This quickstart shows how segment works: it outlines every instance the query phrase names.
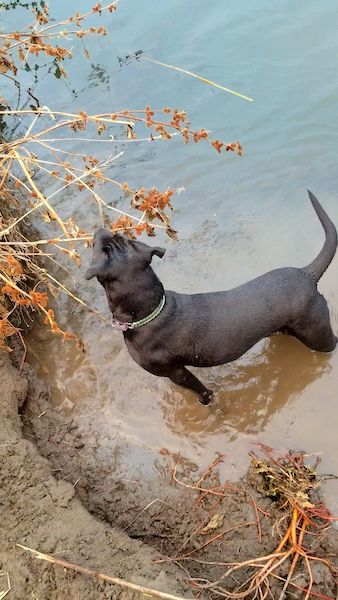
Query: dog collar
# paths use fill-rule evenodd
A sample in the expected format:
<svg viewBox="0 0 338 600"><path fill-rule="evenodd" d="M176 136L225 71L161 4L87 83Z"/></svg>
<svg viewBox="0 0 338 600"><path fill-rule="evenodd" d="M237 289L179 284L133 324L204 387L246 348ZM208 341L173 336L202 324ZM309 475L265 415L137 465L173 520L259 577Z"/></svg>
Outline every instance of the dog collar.
<svg viewBox="0 0 338 600"><path fill-rule="evenodd" d="M165 304L166 298L163 294L160 304L156 307L154 311L146 317L140 320L133 322L129 322L123 323L119 321L112 315L111 322L112 327L120 331L126 331L129 329L133 330L141 327L147 324L157 317L161 312Z"/></svg>

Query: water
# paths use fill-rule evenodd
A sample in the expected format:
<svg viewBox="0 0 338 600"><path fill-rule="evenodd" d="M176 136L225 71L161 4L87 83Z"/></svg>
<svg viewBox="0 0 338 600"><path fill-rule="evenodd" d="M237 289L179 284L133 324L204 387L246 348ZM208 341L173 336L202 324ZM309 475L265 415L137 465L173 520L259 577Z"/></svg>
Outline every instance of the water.
<svg viewBox="0 0 338 600"><path fill-rule="evenodd" d="M69 79L43 78L34 89L41 102L57 109L82 109L96 113L126 108L135 109L146 105L185 108L195 129L204 126L224 141L241 140L245 156L216 155L206 144L185 146L180 139L154 144L125 144L123 157L116 163L113 176L133 186L184 187L186 192L176 198L173 225L179 232L179 242L158 239L169 248L164 260L154 262L155 269L167 288L183 292L197 292L227 289L278 266L301 266L311 261L323 243L323 232L309 202L306 187L317 193L332 219L338 224L337 99L338 14L333 2L309 0L275 2L239 0L235 3L173 0L169 2L123 0L116 14L101 17L110 37L85 41L91 57L84 61L81 43L74 45L74 59L66 65ZM207 370L196 370L206 385L216 390L216 404L207 409L199 405L193 395L141 370L128 356L121 336L69 301L62 303L60 321L83 336L88 351L84 356L55 337L41 343L31 340L31 359L39 365L53 391L57 409L73 415L109 461L117 433L151 454L164 446L205 464L211 461L216 450L224 451L227 458L224 475L233 479L244 473L248 463L247 451L257 439L276 447L302 449L322 454L324 471L337 471L336 392L338 353L328 356L313 353L292 338L278 337L263 341L236 363ZM56 209L88 231L99 223L95 210L88 210L89 197L72 193L58 200ZM251 104L184 75L141 60L123 60L140 49L150 57L188 69L254 98ZM99 286L82 278L90 253L82 250L83 266L67 281L89 304L107 314L106 301ZM338 332L338 262L336 258L318 286L329 301L334 330ZM89 152L103 157L122 148L93 143ZM56 19L68 15L69 2L50 3ZM338 508L333 482L326 491L331 505ZM81 141L68 146L74 151L82 149ZM81 10L86 10L93 2L81 1ZM13 13L5 13L4 20L13 21ZM16 10L16 20L24 17Z"/></svg>

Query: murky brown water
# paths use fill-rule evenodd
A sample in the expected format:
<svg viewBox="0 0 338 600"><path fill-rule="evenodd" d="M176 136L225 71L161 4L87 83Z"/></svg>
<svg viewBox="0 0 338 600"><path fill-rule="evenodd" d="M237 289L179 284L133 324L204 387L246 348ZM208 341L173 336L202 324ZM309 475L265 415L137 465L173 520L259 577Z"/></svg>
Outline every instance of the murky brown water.
<svg viewBox="0 0 338 600"><path fill-rule="evenodd" d="M194 124L216 130L218 138L239 138L247 152L242 159L213 156L205 145L183 147L180 141L155 145L129 145L114 174L134 186L185 187L186 191L175 200L174 224L180 235L180 242L158 240L169 247L164 259L154 265L166 288L195 293L229 288L278 266L300 266L312 260L323 243L323 232L307 198L306 186L316 192L333 219L338 225L337 118L337 12L329 0L292 3L288 0L271 10L270 2L250 3L241 0L225 7L221 0L208 7L201 1L182 4L178 0L168 6L151 0L145 11L136 0L122 3L116 16L104 18L112 38L89 46L92 58L86 64L79 54L70 68L69 82L41 83L36 92L49 105L58 94L60 105L99 111L147 105L184 106ZM338 350L330 357L312 352L290 337L277 336L263 341L234 364L198 371L202 380L216 391L214 403L208 408L202 407L193 395L143 371L129 357L120 334L66 299L60 307L60 322L83 337L87 350L84 356L55 337L38 341L34 335L30 341L31 357L52 388L54 401L61 413L72 413L95 448L108 462L114 454L117 435L127 439L134 448L142 448L125 457L130 467L137 466L147 449L154 458L161 446L178 451L204 465L212 460L215 451L225 452L224 476L236 478L244 472L248 463L248 449L258 440L282 448L304 449L323 455L322 471L338 472L337 408ZM187 78L143 62L121 65L117 59L141 48L155 58L196 71L255 97L252 106ZM67 195L58 200L58 209L66 218L71 214L81 227L92 230L97 224L97 216L86 196ZM83 268L66 281L89 303L108 316L105 298L99 284L84 282L83 273L90 256L83 250ZM338 259L334 260L319 286L329 302L334 328L338 333ZM327 491L331 505L338 508L336 485L330 482ZM103 157L115 150L93 144L90 151ZM57 10L64 12L68 3L60 2Z"/></svg>
<svg viewBox="0 0 338 600"><path fill-rule="evenodd" d="M234 479L243 474L248 464L248 452L257 440L279 448L303 449L322 455L322 471L335 472L337 463L336 406L336 374L338 367L338 353L329 356L312 352L295 339L287 336L275 336L262 342L235 363L210 369L196 369L202 380L215 391L215 402L209 407L200 406L193 394L175 386L165 379L156 378L139 368L128 355L122 336L96 318L84 313L80 316L68 319L74 329L82 331L87 350L85 356L78 352L69 344L64 345L58 338L49 338L40 345L32 335L31 347L42 373L52 387L53 400L59 411L72 415L79 424L87 444L91 444L103 459L116 463L115 446L119 438L130 444L133 450L121 459L124 474L136 473L140 467L149 470L152 452L154 460L162 447L181 453L201 465L210 464L216 451L224 452L226 456L223 471L224 476ZM335 273L338 261L336 259L320 288L331 300L338 299L338 283ZM327 491L330 504L336 506L336 485L330 482ZM169 254L165 266L157 271L176 270L174 257ZM104 311L102 292L95 287L93 295ZM334 328L338 329L337 316L333 313Z"/></svg>

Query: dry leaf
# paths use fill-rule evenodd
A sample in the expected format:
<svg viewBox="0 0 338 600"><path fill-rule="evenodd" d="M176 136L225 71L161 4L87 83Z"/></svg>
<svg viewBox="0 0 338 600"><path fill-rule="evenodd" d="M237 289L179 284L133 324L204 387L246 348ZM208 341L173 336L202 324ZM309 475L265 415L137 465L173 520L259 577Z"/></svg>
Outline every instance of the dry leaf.
<svg viewBox="0 0 338 600"><path fill-rule="evenodd" d="M209 522L201 531L202 535L207 533L211 530L217 529L223 525L224 518L224 514L222 513L215 513Z"/></svg>

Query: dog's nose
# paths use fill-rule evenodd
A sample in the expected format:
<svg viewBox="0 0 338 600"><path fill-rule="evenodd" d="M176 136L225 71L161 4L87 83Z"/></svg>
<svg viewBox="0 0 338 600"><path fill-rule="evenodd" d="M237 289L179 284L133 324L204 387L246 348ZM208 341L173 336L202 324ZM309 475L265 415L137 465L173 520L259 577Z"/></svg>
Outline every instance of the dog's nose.
<svg viewBox="0 0 338 600"><path fill-rule="evenodd" d="M100 226L95 228L94 229L94 236L100 232L101 231L107 231L104 227Z"/></svg>
<svg viewBox="0 0 338 600"><path fill-rule="evenodd" d="M108 229L101 227L94 232L93 244L95 251L99 251L104 249L104 248L112 243L114 239L114 234Z"/></svg>
<svg viewBox="0 0 338 600"><path fill-rule="evenodd" d="M94 242L98 239L104 235L110 234L109 230L103 227L97 227L96 229L95 227L93 234L94 232L93 238Z"/></svg>

